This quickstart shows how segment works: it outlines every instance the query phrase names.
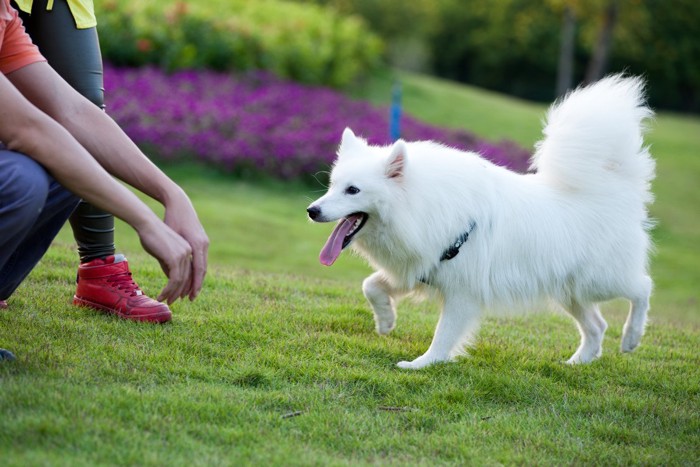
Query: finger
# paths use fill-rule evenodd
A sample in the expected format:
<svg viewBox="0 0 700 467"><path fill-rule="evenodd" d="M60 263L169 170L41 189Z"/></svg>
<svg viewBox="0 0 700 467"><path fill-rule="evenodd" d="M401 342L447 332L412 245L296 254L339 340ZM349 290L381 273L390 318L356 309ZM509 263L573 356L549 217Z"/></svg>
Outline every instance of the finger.
<svg viewBox="0 0 700 467"><path fill-rule="evenodd" d="M169 274L167 274L168 278L168 281L166 285L159 295L158 300L162 301L166 301L169 305L176 301L182 294L189 279L188 271L190 270L189 261L183 261L178 261L172 266L168 268Z"/></svg>
<svg viewBox="0 0 700 467"><path fill-rule="evenodd" d="M183 299L191 293L192 288L193 276L192 272L190 272L187 282L184 285L179 296L180 299ZM190 264L190 270L192 269L191 262Z"/></svg>
<svg viewBox="0 0 700 467"><path fill-rule="evenodd" d="M191 289L192 277L192 247L182 238L182 244L183 250L176 256L177 258L176 275L172 276L169 278L173 283L169 300L169 304L188 295Z"/></svg>
<svg viewBox="0 0 700 467"><path fill-rule="evenodd" d="M161 291L156 298L158 301L162 301L166 300L169 295L170 286L169 281ZM170 271L168 265L163 260L159 260L160 265L163 272L168 279L170 276Z"/></svg>
<svg viewBox="0 0 700 467"><path fill-rule="evenodd" d="M183 295L187 293L188 289L188 286L191 281L191 275L190 268L189 264L184 264L180 266L181 275L178 282L176 287L173 288L173 301L183 297Z"/></svg>
<svg viewBox="0 0 700 467"><path fill-rule="evenodd" d="M202 289L207 270L208 243L206 243L197 251L193 252L192 265L193 279L191 291L189 295L190 300L194 300L198 296Z"/></svg>
<svg viewBox="0 0 700 467"><path fill-rule="evenodd" d="M178 287L174 281L168 280L165 286L157 298L159 301L163 301L169 304L173 303L177 297L173 295L175 289Z"/></svg>
<svg viewBox="0 0 700 467"><path fill-rule="evenodd" d="M179 279L174 280L169 280L165 287L161 293L159 300L164 301L169 305L173 303L178 300L181 296L183 288L183 282Z"/></svg>

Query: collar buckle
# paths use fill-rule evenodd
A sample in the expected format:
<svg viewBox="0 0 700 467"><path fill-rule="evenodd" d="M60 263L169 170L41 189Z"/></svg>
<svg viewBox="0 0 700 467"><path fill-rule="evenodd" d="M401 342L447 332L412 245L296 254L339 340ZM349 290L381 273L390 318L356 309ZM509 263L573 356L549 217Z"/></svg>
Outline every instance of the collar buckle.
<svg viewBox="0 0 700 467"><path fill-rule="evenodd" d="M450 260L457 256L461 248L468 239L470 234L475 227L475 223L473 220L470 225L469 230L460 235L451 246L446 249L442 254L440 258L440 261Z"/></svg>

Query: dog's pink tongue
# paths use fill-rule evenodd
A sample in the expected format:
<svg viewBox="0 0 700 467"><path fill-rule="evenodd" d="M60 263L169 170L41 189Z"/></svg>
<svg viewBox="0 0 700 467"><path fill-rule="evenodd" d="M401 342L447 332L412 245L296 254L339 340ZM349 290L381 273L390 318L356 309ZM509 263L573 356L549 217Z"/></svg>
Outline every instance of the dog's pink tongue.
<svg viewBox="0 0 700 467"><path fill-rule="evenodd" d="M332 265L340 255L343 247L343 242L346 236L353 226L354 221L353 219L343 218L338 223L334 229L320 253L319 259L322 264L328 266Z"/></svg>

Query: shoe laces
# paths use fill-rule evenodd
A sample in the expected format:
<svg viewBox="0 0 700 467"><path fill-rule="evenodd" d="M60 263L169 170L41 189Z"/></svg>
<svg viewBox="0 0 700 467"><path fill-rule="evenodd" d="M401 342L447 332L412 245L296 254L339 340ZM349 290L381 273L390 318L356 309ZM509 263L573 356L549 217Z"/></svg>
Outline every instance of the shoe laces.
<svg viewBox="0 0 700 467"><path fill-rule="evenodd" d="M109 277L104 280L109 283L114 285L118 290L122 290L126 292L129 296L136 296L143 295L143 293L136 282L132 278L132 272L124 272L126 273L117 274Z"/></svg>

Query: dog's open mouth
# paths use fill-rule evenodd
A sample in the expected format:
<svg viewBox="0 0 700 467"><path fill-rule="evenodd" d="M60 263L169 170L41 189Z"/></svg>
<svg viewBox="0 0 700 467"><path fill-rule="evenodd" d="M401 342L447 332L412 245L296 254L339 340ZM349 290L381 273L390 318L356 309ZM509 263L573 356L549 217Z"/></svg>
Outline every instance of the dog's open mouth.
<svg viewBox="0 0 700 467"><path fill-rule="evenodd" d="M320 254L319 259L322 265L331 266L339 256L342 250L349 245L353 238L363 227L368 217L367 213L358 212L341 219L329 237Z"/></svg>

